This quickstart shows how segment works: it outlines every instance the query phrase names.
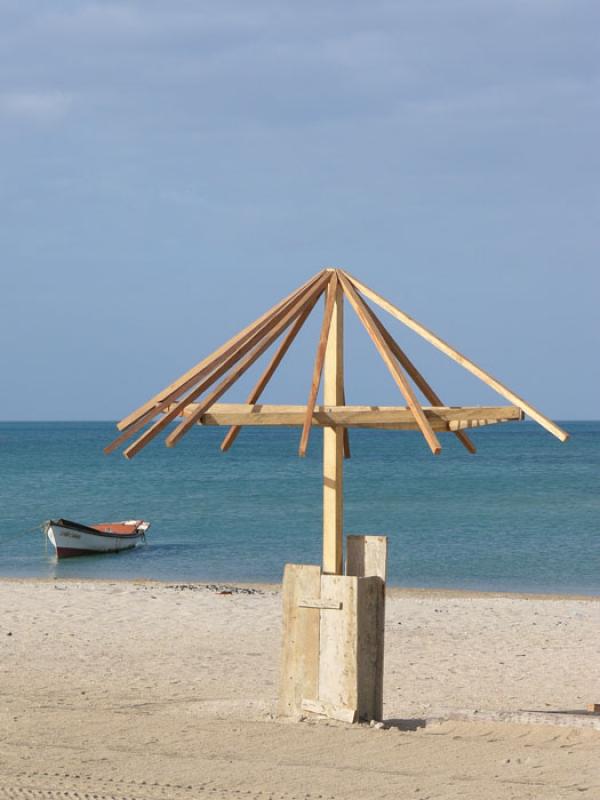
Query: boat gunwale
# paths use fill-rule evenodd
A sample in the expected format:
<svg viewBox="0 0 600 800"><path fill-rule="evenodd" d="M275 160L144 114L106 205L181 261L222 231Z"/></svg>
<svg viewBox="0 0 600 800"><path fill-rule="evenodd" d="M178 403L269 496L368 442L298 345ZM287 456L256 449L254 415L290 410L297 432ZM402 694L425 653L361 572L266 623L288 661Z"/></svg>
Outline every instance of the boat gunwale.
<svg viewBox="0 0 600 800"><path fill-rule="evenodd" d="M98 529L68 520L62 518L57 520L49 520L46 524L46 530L53 526L60 527L73 530L91 535L111 538L119 540L127 539L140 538L145 534L145 530L140 530L139 526L131 533L122 533L102 531ZM140 521L140 526L145 521Z"/></svg>

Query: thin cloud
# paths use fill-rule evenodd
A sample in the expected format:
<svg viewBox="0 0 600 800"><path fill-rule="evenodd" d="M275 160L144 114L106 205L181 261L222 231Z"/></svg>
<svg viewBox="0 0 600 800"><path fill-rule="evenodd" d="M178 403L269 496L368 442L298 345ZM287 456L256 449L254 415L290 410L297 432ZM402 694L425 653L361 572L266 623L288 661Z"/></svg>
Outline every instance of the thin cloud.
<svg viewBox="0 0 600 800"><path fill-rule="evenodd" d="M13 91L0 93L0 117L36 121L41 122L54 121L65 116L71 107L73 99L71 95L61 91Z"/></svg>

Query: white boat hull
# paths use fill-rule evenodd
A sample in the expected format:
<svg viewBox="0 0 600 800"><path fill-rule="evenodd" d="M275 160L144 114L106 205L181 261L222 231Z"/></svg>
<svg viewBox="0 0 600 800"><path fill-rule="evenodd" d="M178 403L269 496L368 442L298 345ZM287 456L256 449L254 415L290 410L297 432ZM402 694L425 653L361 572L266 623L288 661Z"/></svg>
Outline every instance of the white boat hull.
<svg viewBox="0 0 600 800"><path fill-rule="evenodd" d="M143 541L149 524L139 520L139 525L135 531L129 534L112 534L110 530L100 531L85 530L86 526L74 527L61 525L54 522L48 523L46 529L47 535L56 552L57 558L61 558L100 553L113 553L134 548ZM134 521L120 524L133 524Z"/></svg>

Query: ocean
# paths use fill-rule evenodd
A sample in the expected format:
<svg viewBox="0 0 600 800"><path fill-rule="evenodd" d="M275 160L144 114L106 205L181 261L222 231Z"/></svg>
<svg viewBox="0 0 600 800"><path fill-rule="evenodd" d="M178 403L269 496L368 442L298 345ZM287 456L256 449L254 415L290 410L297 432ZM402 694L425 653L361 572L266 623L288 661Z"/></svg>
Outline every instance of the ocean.
<svg viewBox="0 0 600 800"><path fill-rule="evenodd" d="M120 455L104 456L101 449L115 436L114 424L107 422L0 422L0 575L62 578L155 579L173 582L279 582L284 563L321 563L321 431L313 429L307 458L297 458L299 430L245 428L227 455L218 450L224 429L195 428L172 450L157 440L129 463ZM443 454L433 457L418 433L351 430L352 459L345 462L345 533L387 535L389 539L389 584L400 586L553 593L600 594L600 422L562 422L572 438L563 445L532 422L500 425L470 432L480 452L471 457L449 433L442 436ZM90 523L144 517L152 523L145 546L120 554L83 557L57 562L41 533L33 529L45 519L59 517Z"/></svg>

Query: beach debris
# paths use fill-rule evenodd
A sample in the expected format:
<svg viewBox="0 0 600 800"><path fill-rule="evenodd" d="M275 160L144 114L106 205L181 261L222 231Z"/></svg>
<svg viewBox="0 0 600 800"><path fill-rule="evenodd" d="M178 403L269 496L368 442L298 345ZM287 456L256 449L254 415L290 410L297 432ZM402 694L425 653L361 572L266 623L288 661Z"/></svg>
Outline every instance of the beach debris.
<svg viewBox="0 0 600 800"><path fill-rule="evenodd" d="M587 711L591 713L596 713L600 714L600 703L591 703L587 705Z"/></svg>
<svg viewBox="0 0 600 800"><path fill-rule="evenodd" d="M166 588L178 591L207 591L222 595L240 594L249 595L262 595L266 593L263 590L252 587L242 587L225 584L198 584L190 583L188 584L169 584Z"/></svg>

